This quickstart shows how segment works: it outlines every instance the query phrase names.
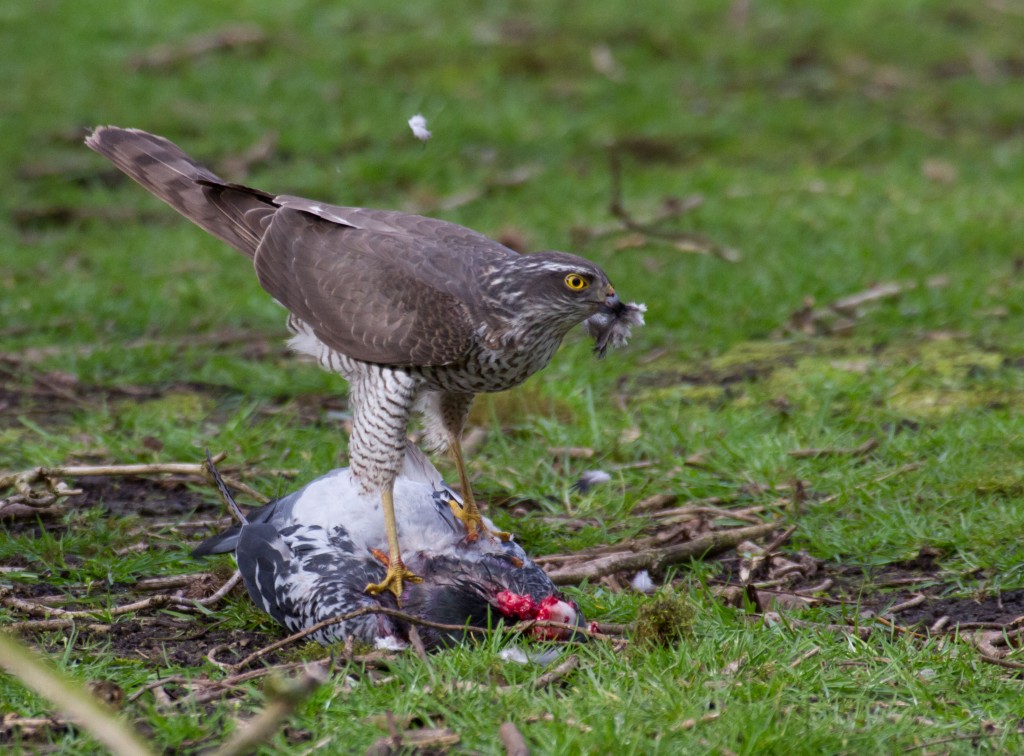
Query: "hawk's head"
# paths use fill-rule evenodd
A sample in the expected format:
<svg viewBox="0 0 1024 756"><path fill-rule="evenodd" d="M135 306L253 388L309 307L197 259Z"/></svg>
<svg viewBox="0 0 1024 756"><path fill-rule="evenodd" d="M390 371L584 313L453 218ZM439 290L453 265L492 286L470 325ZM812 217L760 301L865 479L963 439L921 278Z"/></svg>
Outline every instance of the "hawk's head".
<svg viewBox="0 0 1024 756"><path fill-rule="evenodd" d="M618 307L619 300L607 276L599 266L583 258L568 253L548 251L519 256L511 269L500 273L495 282L500 290L499 297L521 317L535 324L558 329L562 335L571 328L602 310Z"/></svg>

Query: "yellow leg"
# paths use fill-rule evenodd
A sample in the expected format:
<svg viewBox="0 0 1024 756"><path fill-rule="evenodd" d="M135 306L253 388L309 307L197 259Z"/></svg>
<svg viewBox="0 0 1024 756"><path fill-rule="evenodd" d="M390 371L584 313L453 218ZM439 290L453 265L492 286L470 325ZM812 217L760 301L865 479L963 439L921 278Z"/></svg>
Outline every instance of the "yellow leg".
<svg viewBox="0 0 1024 756"><path fill-rule="evenodd" d="M389 589L396 597L400 598L403 590L403 581L422 582L421 578L406 568L401 557L393 499L393 487L388 487L381 492L389 554L387 562L387 572L382 582L375 584L371 583L366 586L365 593L376 594Z"/></svg>
<svg viewBox="0 0 1024 756"><path fill-rule="evenodd" d="M505 541L510 539L511 535L506 532L489 529L484 523L474 497L465 467L460 441L456 436L451 443L451 449L457 468L463 500L463 508L452 507L454 515L462 521L467 531L467 540L471 542L476 540L481 532L490 537Z"/></svg>

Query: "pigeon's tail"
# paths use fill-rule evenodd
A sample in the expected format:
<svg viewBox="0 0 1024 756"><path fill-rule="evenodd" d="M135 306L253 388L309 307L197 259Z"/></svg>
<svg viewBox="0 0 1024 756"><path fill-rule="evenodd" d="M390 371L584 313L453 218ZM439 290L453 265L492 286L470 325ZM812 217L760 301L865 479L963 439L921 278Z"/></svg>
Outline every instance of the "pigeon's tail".
<svg viewBox="0 0 1024 756"><path fill-rule="evenodd" d="M226 182L195 161L169 140L140 130L101 125L84 140L87 146L110 160L119 169L201 228L252 258L273 215L278 208L273 196L258 190Z"/></svg>
<svg viewBox="0 0 1024 756"><path fill-rule="evenodd" d="M196 558L225 553L230 553L235 551L239 540L242 526L236 525L223 532L209 538L200 543L191 553L192 558Z"/></svg>
<svg viewBox="0 0 1024 756"><path fill-rule="evenodd" d="M401 476L418 483L427 483L436 490L447 488L440 473L416 444L406 441L405 455L401 472Z"/></svg>

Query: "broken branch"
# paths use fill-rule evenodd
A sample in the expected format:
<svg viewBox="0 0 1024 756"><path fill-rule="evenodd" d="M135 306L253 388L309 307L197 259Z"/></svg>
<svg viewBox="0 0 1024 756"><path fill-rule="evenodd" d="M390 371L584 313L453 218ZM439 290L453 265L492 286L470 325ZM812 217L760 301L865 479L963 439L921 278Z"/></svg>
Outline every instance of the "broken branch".
<svg viewBox="0 0 1024 756"><path fill-rule="evenodd" d="M763 537L778 527L779 522L770 522L755 526L712 532L687 542L648 550L637 553L632 551L614 553L575 563L564 564L550 571L549 576L554 583L559 585L574 584L587 580L593 581L607 575L622 571L649 570L660 570L683 561L716 554L734 547L745 540Z"/></svg>

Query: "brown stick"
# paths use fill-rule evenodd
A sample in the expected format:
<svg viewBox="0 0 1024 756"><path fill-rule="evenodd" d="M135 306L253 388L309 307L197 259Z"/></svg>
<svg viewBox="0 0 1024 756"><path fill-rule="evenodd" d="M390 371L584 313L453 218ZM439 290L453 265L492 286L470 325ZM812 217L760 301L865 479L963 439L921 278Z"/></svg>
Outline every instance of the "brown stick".
<svg viewBox="0 0 1024 756"><path fill-rule="evenodd" d="M250 720L238 726L231 738L215 752L215 756L236 756L250 752L270 737L307 697L327 679L326 671L322 667L311 665L304 668L301 674L290 680L280 681L270 688L270 700L261 712Z"/></svg>
<svg viewBox="0 0 1024 756"><path fill-rule="evenodd" d="M779 522L770 522L755 526L712 532L687 542L641 552L622 552L610 554L576 564L566 564L551 570L548 574L552 581L557 585L577 584L585 580L592 581L616 572L646 569L657 570L691 559L714 555L734 547L745 540L763 537L778 527Z"/></svg>
<svg viewBox="0 0 1024 756"><path fill-rule="evenodd" d="M96 633L106 633L111 629L111 625L95 623L82 623L71 617L50 619L28 620L6 624L3 630L12 632L54 630L75 627L83 628Z"/></svg>
<svg viewBox="0 0 1024 756"><path fill-rule="evenodd" d="M212 479L205 463L153 463L143 464L39 467L17 472L0 475L0 489L14 488L17 493L0 500L0 515L8 507L19 505L38 507L49 507L60 498L82 494L81 490L69 488L60 478L111 476L140 477L148 475L165 474L192 476L208 482ZM269 499L242 482L226 478L232 487L242 491L257 501L265 504ZM222 452L213 458L214 462L222 461L227 455ZM33 484L45 484L45 490L32 489Z"/></svg>
<svg viewBox="0 0 1024 756"><path fill-rule="evenodd" d="M833 494L822 499L817 502L818 505L829 503L837 499L846 493L863 489L873 484L877 484L894 477L916 470L921 467L921 463L908 463L877 477L872 480L856 485L841 493Z"/></svg>
<svg viewBox="0 0 1024 756"><path fill-rule="evenodd" d="M740 254L735 250L719 244L708 237L698 233L666 230L658 227L661 223L690 211L695 205L682 205L673 213L649 223L638 222L625 207L622 198L622 168L620 154L621 146L614 143L608 146L607 152L609 164L610 186L609 213L620 221L623 227L648 237L656 238L674 242L677 250L716 256L728 262L739 262Z"/></svg>
<svg viewBox="0 0 1024 756"><path fill-rule="evenodd" d="M534 687L538 689L543 689L562 682L579 664L579 660L577 654L571 654L568 658L554 669L538 677L534 682Z"/></svg>
<svg viewBox="0 0 1024 756"><path fill-rule="evenodd" d="M488 629L466 625L452 625L432 622L401 611L379 606L367 606L323 620L311 626L258 650L236 663L224 666L231 669L240 669L270 653L280 648L302 639L324 628L361 616L372 614L381 614L405 621L413 624L443 630L487 634L493 631Z"/></svg>
<svg viewBox="0 0 1024 756"><path fill-rule="evenodd" d="M167 594L156 594L141 600L113 607L106 607L93 609L67 610L21 599L17 597L0 593L0 604L30 616L43 617L45 622L54 623L54 626L67 626L79 618L92 618L96 615L115 616L171 605L183 610L194 609L196 605L207 606L217 603L240 581L241 573L237 572L214 593L202 599L187 599ZM106 631L110 627L106 625L89 625L90 628L96 628Z"/></svg>
<svg viewBox="0 0 1024 756"><path fill-rule="evenodd" d="M130 59L130 66L136 70L158 68L168 68L213 52L263 44L267 41L267 34L258 26L238 23L226 26L214 32L197 34L186 38L177 46L162 44Z"/></svg>
<svg viewBox="0 0 1024 756"><path fill-rule="evenodd" d="M510 721L505 721L499 728L499 735L505 748L506 756L529 756L530 752L529 748L523 736L514 723Z"/></svg>
<svg viewBox="0 0 1024 756"><path fill-rule="evenodd" d="M918 595L898 604L893 605L885 614L894 615L898 613L925 603L927 597L923 594L918 594Z"/></svg>

